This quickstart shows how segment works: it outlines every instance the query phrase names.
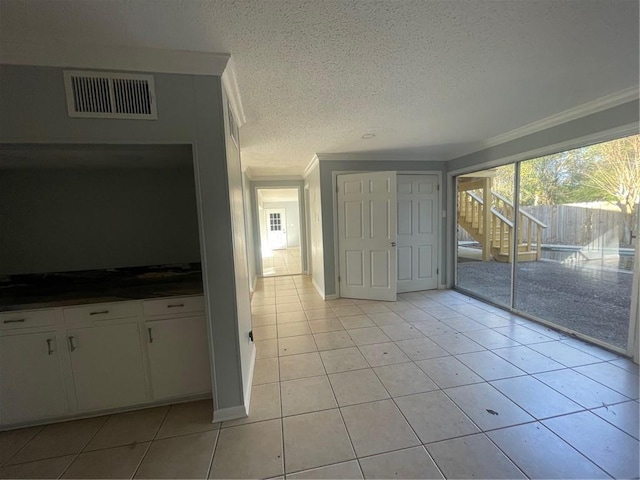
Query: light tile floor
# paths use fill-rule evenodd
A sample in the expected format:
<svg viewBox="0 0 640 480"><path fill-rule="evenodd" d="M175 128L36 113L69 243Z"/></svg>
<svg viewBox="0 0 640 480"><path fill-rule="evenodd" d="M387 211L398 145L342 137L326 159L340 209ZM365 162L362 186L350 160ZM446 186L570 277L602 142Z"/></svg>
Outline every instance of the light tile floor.
<svg viewBox="0 0 640 480"><path fill-rule="evenodd" d="M59 478L472 478L637 478L639 474L638 366L621 357L451 291L431 291L399 295L398 302L375 302L343 299L323 302L305 276L262 279L253 298L254 325L257 353L250 417L218 425L210 423L211 401L203 401L0 433L0 477Z"/></svg>
<svg viewBox="0 0 640 480"><path fill-rule="evenodd" d="M300 248L293 247L281 250L275 250L266 252L266 254L263 252L262 262L263 276L267 277L289 275L294 275L302 273L301 258L301 253Z"/></svg>

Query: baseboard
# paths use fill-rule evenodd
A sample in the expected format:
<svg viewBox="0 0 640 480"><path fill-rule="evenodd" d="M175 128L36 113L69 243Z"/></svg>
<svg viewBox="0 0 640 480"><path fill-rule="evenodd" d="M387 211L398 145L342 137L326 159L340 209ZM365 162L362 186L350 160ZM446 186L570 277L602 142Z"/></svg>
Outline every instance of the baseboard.
<svg viewBox="0 0 640 480"><path fill-rule="evenodd" d="M316 282L312 277L312 283L314 287L319 294L323 299L324 300L331 300L339 298L337 294L334 294L326 295L323 290Z"/></svg>
<svg viewBox="0 0 640 480"><path fill-rule="evenodd" d="M218 423L226 421L234 420L247 417L248 415L244 405L237 406L219 409L214 409L213 419L214 423Z"/></svg>

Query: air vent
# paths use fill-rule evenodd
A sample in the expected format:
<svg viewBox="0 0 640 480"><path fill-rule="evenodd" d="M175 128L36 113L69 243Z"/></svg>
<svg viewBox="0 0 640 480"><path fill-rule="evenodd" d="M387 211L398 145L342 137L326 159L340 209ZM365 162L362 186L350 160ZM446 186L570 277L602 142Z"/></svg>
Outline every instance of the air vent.
<svg viewBox="0 0 640 480"><path fill-rule="evenodd" d="M65 71L64 75L68 112L70 117L153 120L157 119L153 76L134 74L84 71Z"/></svg>

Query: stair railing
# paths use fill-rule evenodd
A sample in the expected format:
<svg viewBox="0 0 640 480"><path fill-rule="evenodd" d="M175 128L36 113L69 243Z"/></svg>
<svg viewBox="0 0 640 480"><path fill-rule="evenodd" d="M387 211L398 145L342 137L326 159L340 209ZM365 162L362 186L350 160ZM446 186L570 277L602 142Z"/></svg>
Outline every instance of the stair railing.
<svg viewBox="0 0 640 480"><path fill-rule="evenodd" d="M483 243L485 238L489 238L490 245L493 249L497 249L500 254L508 256L508 261L512 260L511 246L513 245L514 223L509 219L513 217L514 204L497 192L491 191L491 215L489 236L484 236L484 214L485 206L482 196L470 189L465 189L458 191L458 216L459 222L478 242ZM541 258L542 230L548 226L526 212L520 209L518 221L517 243L519 251L520 246L526 246L526 252L533 252L533 236L535 231L536 241L536 260Z"/></svg>

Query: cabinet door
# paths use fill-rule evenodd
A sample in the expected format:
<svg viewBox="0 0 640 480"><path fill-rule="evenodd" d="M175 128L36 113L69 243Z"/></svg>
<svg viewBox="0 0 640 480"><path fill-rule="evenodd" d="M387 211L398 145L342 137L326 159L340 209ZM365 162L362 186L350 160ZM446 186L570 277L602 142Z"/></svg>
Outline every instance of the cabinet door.
<svg viewBox="0 0 640 480"><path fill-rule="evenodd" d="M79 410L92 410L131 405L143 402L147 399L138 324L129 324L109 325L67 330L67 337Z"/></svg>
<svg viewBox="0 0 640 480"><path fill-rule="evenodd" d="M146 322L149 360L153 393L155 399L169 398L211 392L210 369L206 325L204 316L196 316L183 318L151 321Z"/></svg>
<svg viewBox="0 0 640 480"><path fill-rule="evenodd" d="M68 407L65 386L55 332L46 332L0 337L0 423L7 424L56 416L68 412Z"/></svg>

